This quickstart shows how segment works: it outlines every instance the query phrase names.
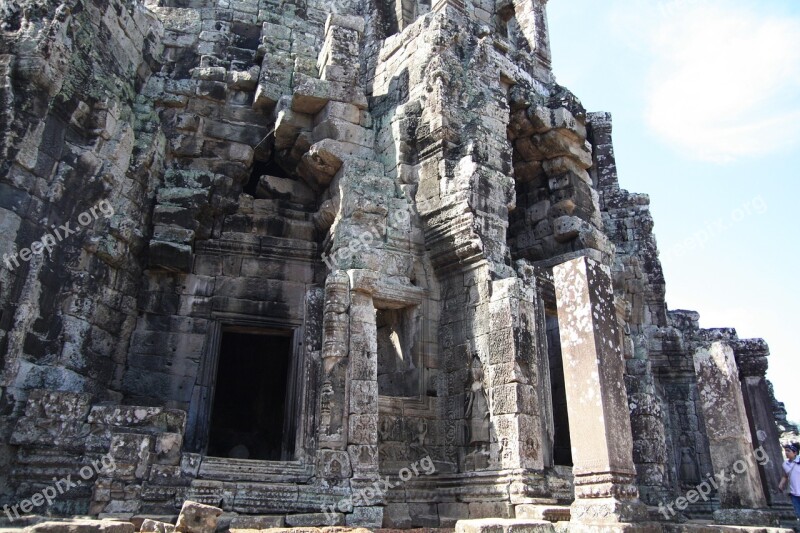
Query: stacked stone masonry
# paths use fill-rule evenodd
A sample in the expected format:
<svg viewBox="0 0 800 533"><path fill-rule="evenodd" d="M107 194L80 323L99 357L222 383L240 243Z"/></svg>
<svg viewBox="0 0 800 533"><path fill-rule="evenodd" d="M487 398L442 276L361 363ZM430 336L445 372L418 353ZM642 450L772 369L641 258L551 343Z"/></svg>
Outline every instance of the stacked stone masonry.
<svg viewBox="0 0 800 533"><path fill-rule="evenodd" d="M458 520L483 518L569 520L572 531L626 530L632 522L659 532L658 504L671 502L716 472L761 449L770 462L750 463L742 481L717 488L709 498L691 503L676 518L768 517L792 512L780 490L781 431L792 429L765 376L769 349L761 339L739 339L733 329L701 330L698 313L668 309L648 197L619 188L608 113L587 113L576 96L557 84L551 69L545 0L44 0L8 0L0 8L0 366L0 504L13 506L66 476L87 472L84 483L32 512L52 516L165 517L176 515L186 500L218 507L244 527L354 526L404 528L453 527Z"/></svg>

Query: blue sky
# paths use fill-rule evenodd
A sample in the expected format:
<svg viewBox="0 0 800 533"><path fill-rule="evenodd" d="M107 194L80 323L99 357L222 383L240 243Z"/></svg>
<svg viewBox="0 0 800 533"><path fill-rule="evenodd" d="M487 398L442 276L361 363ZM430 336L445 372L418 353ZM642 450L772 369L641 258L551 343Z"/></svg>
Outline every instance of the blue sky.
<svg viewBox="0 0 800 533"><path fill-rule="evenodd" d="M800 227L800 182L795 159L800 147L800 1L790 0L551 0L548 5L554 71L559 83L573 90L589 111L610 111L614 120L614 142L621 185L628 190L650 194L656 234L667 281L667 301L670 309L692 309L701 312L701 327L735 327L741 338L764 337L771 347L769 378L774 382L778 398L787 404L790 419L800 420L800 367L797 362L800 327L798 265L798 231Z"/></svg>

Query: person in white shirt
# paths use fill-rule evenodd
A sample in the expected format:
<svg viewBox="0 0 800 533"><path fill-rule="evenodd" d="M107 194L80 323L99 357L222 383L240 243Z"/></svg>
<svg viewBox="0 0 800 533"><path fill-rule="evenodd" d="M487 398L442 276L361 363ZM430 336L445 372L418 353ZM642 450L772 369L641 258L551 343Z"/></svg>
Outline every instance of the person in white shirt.
<svg viewBox="0 0 800 533"><path fill-rule="evenodd" d="M779 484L779 488L782 492L786 487L788 482L789 493L796 515L800 520L800 457L797 456L800 454L800 444L796 443L792 443L783 446L787 460L783 464L784 475Z"/></svg>

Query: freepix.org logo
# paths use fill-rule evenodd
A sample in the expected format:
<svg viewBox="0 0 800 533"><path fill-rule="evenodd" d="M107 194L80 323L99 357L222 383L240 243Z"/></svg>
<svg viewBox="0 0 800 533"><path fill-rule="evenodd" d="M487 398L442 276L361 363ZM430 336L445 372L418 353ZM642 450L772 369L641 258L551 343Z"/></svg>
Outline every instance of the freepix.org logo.
<svg viewBox="0 0 800 533"><path fill-rule="evenodd" d="M21 518L21 514L27 514L44 505L50 506L60 496L82 485L101 473L109 474L116 470L116 463L111 454L107 454L98 459L93 461L89 464L82 467L75 478L70 474L61 479L53 478L53 484L41 490L11 506L5 505L3 510L11 522Z"/></svg>
<svg viewBox="0 0 800 533"><path fill-rule="evenodd" d="M58 226L54 224L50 226L52 232L45 233L40 240L34 241L29 246L12 253L3 253L3 262L7 269L12 271L20 266L20 261L27 262L34 257L42 255L46 250L48 257L57 245L69 237L78 233L102 216L109 218L115 214L115 210L108 200L103 200L89 209L79 214L77 218L78 226L73 227L70 221Z"/></svg>
<svg viewBox="0 0 800 533"><path fill-rule="evenodd" d="M337 512L350 512L354 506L367 506L373 504L375 500L383 497L388 491L421 475L429 476L437 472L431 456L427 456L400 470L397 475L398 481L392 482L389 475L378 479L371 485L356 491L349 497L344 498L335 504L327 506L323 505L322 510L330 524L335 524L335 517Z"/></svg>

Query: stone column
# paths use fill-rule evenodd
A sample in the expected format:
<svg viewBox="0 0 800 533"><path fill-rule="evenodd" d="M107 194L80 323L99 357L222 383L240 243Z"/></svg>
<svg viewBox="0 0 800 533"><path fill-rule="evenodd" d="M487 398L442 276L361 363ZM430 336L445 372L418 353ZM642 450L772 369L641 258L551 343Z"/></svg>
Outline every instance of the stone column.
<svg viewBox="0 0 800 533"><path fill-rule="evenodd" d="M632 455L632 435L623 374L623 365L610 271L607 267L585 256L554 266L554 281L555 285L574 467L575 501L572 506L571 531L586 530L602 526L605 531L631 530L630 522L647 521L646 508L638 499Z"/></svg>
<svg viewBox="0 0 800 533"><path fill-rule="evenodd" d="M539 377L540 362L531 344L533 332L533 292L524 286L521 280L514 278L492 282L492 295L487 305L489 312L488 328L489 338L488 362L486 382L491 409L491 419L497 440L493 445L498 469L519 469L544 470L542 455L543 439L538 421L542 414L537 390L541 388ZM512 486L512 501L516 498Z"/></svg>
<svg viewBox="0 0 800 533"><path fill-rule="evenodd" d="M766 378L768 363L769 349L764 339L748 339L733 342L733 348L739 372L745 407L749 422L754 445L757 450L757 462L768 503L772 506L788 507L790 503L788 497L777 488L783 473L782 467L783 455L779 440L780 436L772 410L772 403Z"/></svg>
<svg viewBox="0 0 800 533"><path fill-rule="evenodd" d="M725 342L716 341L696 349L693 356L698 390L704 416L712 463L716 477L722 511L715 512L715 520L720 523L740 523L753 526L758 520L752 520L737 510L766 508L767 504L758 470L750 432L746 430L749 426L733 349Z"/></svg>
<svg viewBox="0 0 800 533"><path fill-rule="evenodd" d="M373 479L378 474L378 457L377 453L378 435L377 429L378 415L377 346L376 313L372 295L377 277L374 272L361 270L350 270L349 274L351 279L350 338L350 366L348 374L349 378L349 426L348 450L353 460L354 478Z"/></svg>
<svg viewBox="0 0 800 533"><path fill-rule="evenodd" d="M378 444L378 404L376 311L373 299L378 277L377 272L366 270L349 270L350 286L350 363L348 375L349 420L348 443L347 449L353 469L350 484L354 494L365 494L365 499L354 498L352 514L347 516L347 525L374 528L383 526L383 506L385 494L370 490L378 478L379 467ZM376 493L367 500L366 495Z"/></svg>
<svg viewBox="0 0 800 533"><path fill-rule="evenodd" d="M330 273L326 282L323 322L322 361L322 383L320 393L320 411L319 444L321 449L344 450L347 442L347 433L348 417L346 401L346 387L349 345L349 314L350 304L349 279L343 270Z"/></svg>

